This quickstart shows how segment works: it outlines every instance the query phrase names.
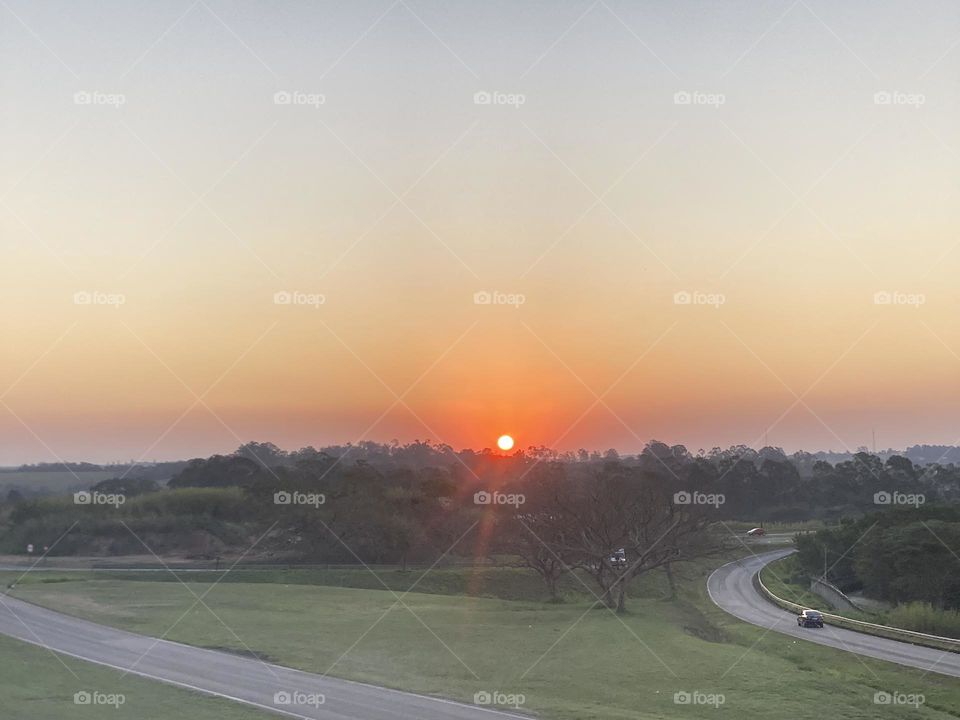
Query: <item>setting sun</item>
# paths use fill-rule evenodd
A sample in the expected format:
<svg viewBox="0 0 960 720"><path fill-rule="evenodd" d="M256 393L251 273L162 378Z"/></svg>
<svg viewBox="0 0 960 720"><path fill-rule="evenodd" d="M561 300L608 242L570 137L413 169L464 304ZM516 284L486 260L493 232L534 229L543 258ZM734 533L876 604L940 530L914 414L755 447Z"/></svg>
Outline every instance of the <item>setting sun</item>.
<svg viewBox="0 0 960 720"><path fill-rule="evenodd" d="M509 435L503 435L498 438L497 443L498 446L501 450L508 451L512 449L514 445L514 439Z"/></svg>

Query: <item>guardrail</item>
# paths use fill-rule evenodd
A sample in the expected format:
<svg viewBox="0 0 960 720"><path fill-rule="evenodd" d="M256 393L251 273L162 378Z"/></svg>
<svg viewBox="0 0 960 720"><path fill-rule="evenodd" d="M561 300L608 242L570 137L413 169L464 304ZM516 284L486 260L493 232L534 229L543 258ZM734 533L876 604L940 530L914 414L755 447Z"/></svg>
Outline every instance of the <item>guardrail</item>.
<svg viewBox="0 0 960 720"><path fill-rule="evenodd" d="M947 651L960 653L960 640L856 620L829 613L821 612L825 621L832 625L872 635ZM754 584L760 594L776 605L784 609L798 614L805 609L814 609L778 597L765 586L758 571L754 576Z"/></svg>

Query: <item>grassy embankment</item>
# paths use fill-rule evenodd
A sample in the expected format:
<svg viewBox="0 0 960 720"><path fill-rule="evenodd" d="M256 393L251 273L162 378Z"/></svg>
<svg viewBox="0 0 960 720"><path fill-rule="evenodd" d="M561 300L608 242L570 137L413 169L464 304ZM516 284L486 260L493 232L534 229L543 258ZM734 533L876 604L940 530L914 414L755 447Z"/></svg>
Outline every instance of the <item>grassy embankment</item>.
<svg viewBox="0 0 960 720"><path fill-rule="evenodd" d="M592 609L585 589L562 604L547 604L535 579L515 569L446 569L430 572L408 596L402 594L421 574L380 567L377 572L396 597L366 570L245 571L230 575L210 590L215 575L182 574L194 594L210 593L204 598L217 617L199 604L173 625L196 599L180 582L158 582L163 573L31 573L12 592L18 597L96 621L192 644L241 652L247 648L275 662L315 672L470 701L478 690L525 694L524 711L559 720L635 718L821 718L947 718L960 716L960 681L852 655L743 624L713 606L705 592L705 577L718 560L684 570L677 599L670 599L664 575L655 573L634 584L629 614L619 619L604 609ZM927 701L917 709L877 705L872 702L876 691L922 693ZM720 706L675 704L674 693L697 691L724 695Z"/></svg>
<svg viewBox="0 0 960 720"><path fill-rule="evenodd" d="M45 649L0 636L0 716L6 720L50 720L54 718L69 718L79 720L101 720L108 718L119 720L167 720L171 718L188 717L192 720L265 720L276 716L253 708L130 675L122 678L119 671L62 656L58 659ZM75 692L94 692L123 695L123 703L115 705L81 705L74 702Z"/></svg>

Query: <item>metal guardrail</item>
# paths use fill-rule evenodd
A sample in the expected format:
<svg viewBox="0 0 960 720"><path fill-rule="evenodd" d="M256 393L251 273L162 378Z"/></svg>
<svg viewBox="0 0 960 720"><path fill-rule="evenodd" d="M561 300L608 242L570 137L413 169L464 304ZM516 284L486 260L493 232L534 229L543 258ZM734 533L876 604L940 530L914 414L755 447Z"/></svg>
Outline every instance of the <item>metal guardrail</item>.
<svg viewBox="0 0 960 720"><path fill-rule="evenodd" d="M831 624L864 633L947 651L960 653L960 640L939 636L852 619L829 613L821 612L824 619ZM784 599L777 596L765 586L759 570L754 576L754 583L760 593L769 600L783 609L798 613L805 609L814 609Z"/></svg>

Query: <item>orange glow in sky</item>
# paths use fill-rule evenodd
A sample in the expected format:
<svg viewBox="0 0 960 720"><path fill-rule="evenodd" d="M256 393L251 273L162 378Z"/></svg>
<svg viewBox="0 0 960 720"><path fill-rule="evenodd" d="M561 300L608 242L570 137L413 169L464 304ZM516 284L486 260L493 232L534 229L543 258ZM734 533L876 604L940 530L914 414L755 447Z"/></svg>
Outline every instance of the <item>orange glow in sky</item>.
<svg viewBox="0 0 960 720"><path fill-rule="evenodd" d="M286 449L351 443L425 440L481 450L508 427L523 437L518 446L638 452L652 438L697 449L769 443L789 451L886 447L960 442L960 306L956 142L960 111L955 42L960 5L942 2L940 23L906 3L824 3L820 24L798 9L779 21L783 3L618 3L617 17L600 8L579 19L588 3L513 2L416 4L423 24L369 1L346 2L335 23L307 3L244 3L223 15L231 33L200 11L179 24L177 3L109 3L17 3L23 20L0 29L0 80L4 81L0 172L0 463L177 459L229 452L248 440L271 441ZM114 78L122 105L74 100L98 78ZM910 92L877 102L875 92L902 88ZM349 44L376 19L375 31Z"/></svg>

